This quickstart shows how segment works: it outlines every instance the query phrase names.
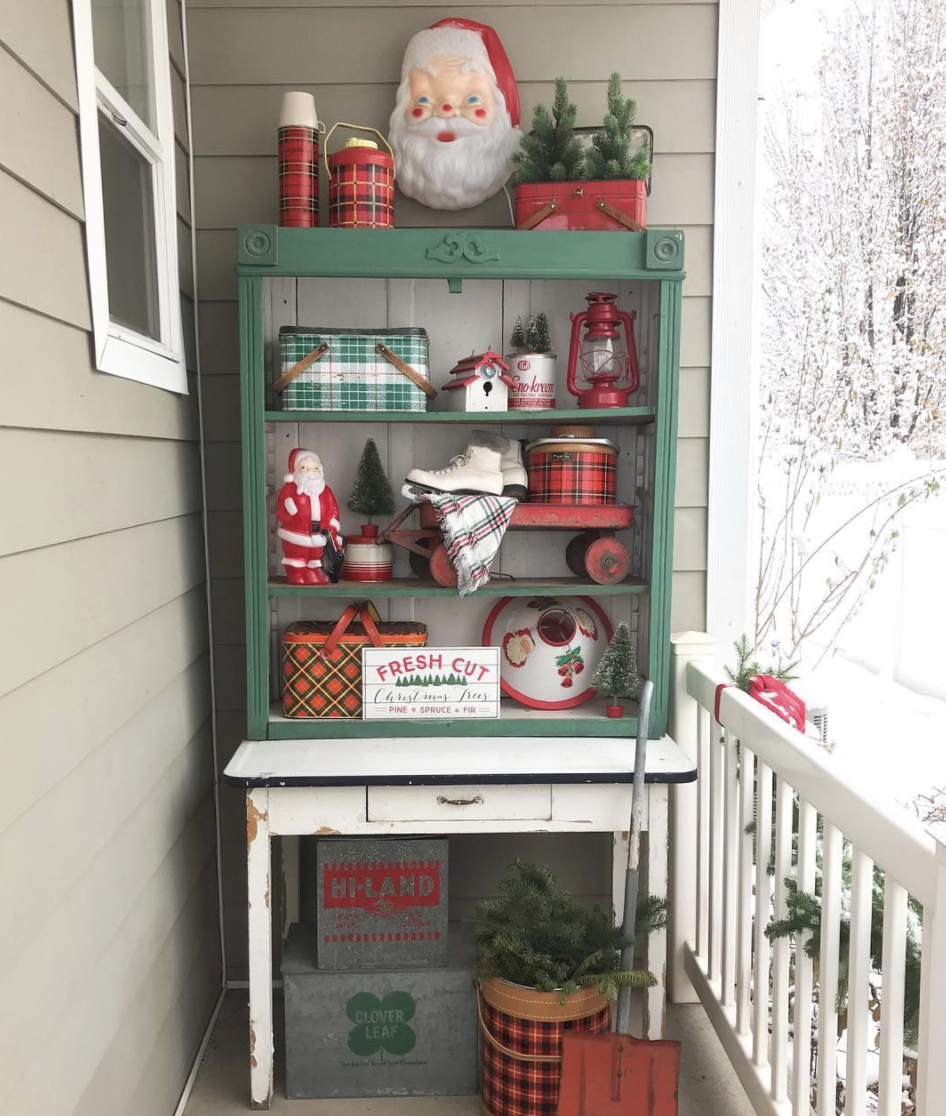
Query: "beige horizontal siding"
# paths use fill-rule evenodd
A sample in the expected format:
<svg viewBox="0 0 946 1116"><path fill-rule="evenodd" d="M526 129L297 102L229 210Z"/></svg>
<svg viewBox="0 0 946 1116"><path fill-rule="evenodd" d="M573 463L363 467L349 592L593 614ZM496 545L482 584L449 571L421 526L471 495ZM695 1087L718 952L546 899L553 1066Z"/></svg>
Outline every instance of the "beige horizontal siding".
<svg viewBox="0 0 946 1116"><path fill-rule="evenodd" d="M386 127L395 100L396 82L365 84L237 85L194 85L192 92L195 155L202 156L273 156L278 152L276 123L283 93L293 88L313 93L320 119L331 123L340 119ZM656 153L709 153L715 149L715 82L708 79L669 81L645 81L627 78L626 89L638 102L637 121L653 128ZM568 90L578 110L579 125L599 125L606 106L606 80L571 81ZM518 82L524 127L528 127L535 104L549 104L554 93L552 81Z"/></svg>
<svg viewBox="0 0 946 1116"><path fill-rule="evenodd" d="M373 9L370 20L343 7L246 9L238 12L195 8L188 13L192 83L245 85L309 83L317 72L320 84L398 82L403 48L414 33L439 18L455 13L449 8L418 11L403 6ZM713 4L646 4L601 6L586 4L572 7L535 5L508 7L477 6L476 19L493 26L502 38L519 81L546 81L560 73L575 81L599 79L617 69L629 81L715 79L717 7Z"/></svg>
<svg viewBox="0 0 946 1116"><path fill-rule="evenodd" d="M76 138L77 121L75 113L43 85L12 55L0 48L0 88L3 92L3 110L0 114L0 167L24 181L36 191L81 219L84 213Z"/></svg>
<svg viewBox="0 0 946 1116"><path fill-rule="evenodd" d="M0 171L0 211L4 219L5 250L0 266L0 297L57 319L89 330L91 325L82 223L7 173Z"/></svg>
<svg viewBox="0 0 946 1116"><path fill-rule="evenodd" d="M684 572L674 572L672 586L671 631L703 631L705 623L706 593L706 574L702 571L688 571Z"/></svg>
<svg viewBox="0 0 946 1116"><path fill-rule="evenodd" d="M5 7L4 16L0 25L0 44L27 66L37 78L73 109L77 110L77 101L69 0L32 0L28 3L21 3L11 0Z"/></svg>
<svg viewBox="0 0 946 1116"><path fill-rule="evenodd" d="M26 551L0 559L0 615L19 638L0 643L0 695L8 692L205 582L201 518L197 513L182 517L150 522L121 531L78 539L36 551ZM61 626L63 616L69 616L69 625ZM115 589L128 579L120 593Z"/></svg>
<svg viewBox="0 0 946 1116"><path fill-rule="evenodd" d="M155 695L163 691L207 652L208 640L204 591L201 586L146 615L133 625L123 628L0 699L0 719L4 740L16 740L16 746L5 749L4 759L7 781L4 812L0 816L0 834L15 823L18 818L71 774L93 752L127 723ZM69 618L60 618L60 627Z"/></svg>
<svg viewBox="0 0 946 1116"><path fill-rule="evenodd" d="M7 426L50 430L95 432L172 440L195 441L197 436L196 407L183 405L179 396L118 377L103 375L93 370L90 336L85 330L32 313L26 309L0 300L0 365L5 371L0 377L0 420Z"/></svg>
<svg viewBox="0 0 946 1116"><path fill-rule="evenodd" d="M8 430L0 441L0 474L13 478L26 462L40 471L54 462L61 464L56 481L39 501L35 484L6 485L0 493L0 521L17 524L17 532L6 532L0 540L0 554L14 553L199 511L200 505L197 447L190 443L29 430ZM126 576L133 580L135 571L127 570Z"/></svg>
<svg viewBox="0 0 946 1116"><path fill-rule="evenodd" d="M0 649L0 739L6 742L6 808L0 820L0 894L17 896L0 917L0 1018L15 1021L4 1041L4 1110L27 1115L167 1116L175 1107L219 986L210 688L195 394L185 397L95 371L91 333L69 0L8 4L0 23L0 82L6 101L0 132L0 200L7 246L0 278L0 467L3 472L0 613L15 636ZM180 164L176 167L183 289L193 295L186 120L180 75L174 71ZM170 0L171 50L180 58L181 48L177 0ZM186 294L182 299L189 353L196 351Z"/></svg>

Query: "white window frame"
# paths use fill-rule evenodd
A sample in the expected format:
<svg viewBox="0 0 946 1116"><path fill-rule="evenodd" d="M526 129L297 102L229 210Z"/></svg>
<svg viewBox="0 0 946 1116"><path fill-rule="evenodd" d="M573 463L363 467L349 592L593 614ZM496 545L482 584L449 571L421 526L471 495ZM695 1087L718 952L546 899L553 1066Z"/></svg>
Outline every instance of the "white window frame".
<svg viewBox="0 0 946 1116"><path fill-rule="evenodd" d="M184 394L188 391L181 321L181 298L178 266L175 143L169 53L164 0L144 0L150 49L147 61L154 100L155 131L149 128L94 63L91 0L73 0L74 29L87 256L96 366L100 371ZM111 320L109 311L105 224L99 138L99 112L109 115L133 147L153 166L154 242L159 340L155 340Z"/></svg>

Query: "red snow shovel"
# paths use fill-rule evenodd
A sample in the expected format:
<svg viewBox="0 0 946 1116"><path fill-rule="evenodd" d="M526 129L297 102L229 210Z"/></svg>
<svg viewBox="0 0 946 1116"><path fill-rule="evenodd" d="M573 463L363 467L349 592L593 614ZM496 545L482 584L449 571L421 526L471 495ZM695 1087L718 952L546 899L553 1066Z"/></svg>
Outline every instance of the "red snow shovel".
<svg viewBox="0 0 946 1116"><path fill-rule="evenodd" d="M562 1044L562 1071L558 1116L678 1116L677 1096L680 1050L679 1042L637 1040L629 1036L631 988L622 986L619 992L616 1033L593 1036L566 1030ZM636 923L639 880L640 840L649 716L654 683L646 681L641 694L635 757L623 926L630 929L630 942L622 952L622 970L631 971L634 966L633 928Z"/></svg>

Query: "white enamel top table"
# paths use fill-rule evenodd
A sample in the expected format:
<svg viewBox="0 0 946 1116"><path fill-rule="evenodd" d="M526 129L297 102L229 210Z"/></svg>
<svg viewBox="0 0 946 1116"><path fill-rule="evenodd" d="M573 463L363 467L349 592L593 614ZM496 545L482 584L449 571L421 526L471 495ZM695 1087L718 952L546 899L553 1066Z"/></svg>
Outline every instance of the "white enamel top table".
<svg viewBox="0 0 946 1116"><path fill-rule="evenodd" d="M612 902L616 911L622 910L635 741L621 738L486 738L449 735L442 740L397 738L249 741L242 743L224 772L228 784L247 788L251 1107L269 1108L273 1094L273 1045L271 874L270 838L276 836L516 832L613 832ZM643 824L648 836L648 892L663 897L668 893L668 785L695 780L695 766L669 737L649 741L645 782L647 792ZM648 1037L662 1036L667 943L665 931L654 931L649 938L647 963L661 982L646 995L645 1026ZM298 911L298 880L287 872L287 923Z"/></svg>

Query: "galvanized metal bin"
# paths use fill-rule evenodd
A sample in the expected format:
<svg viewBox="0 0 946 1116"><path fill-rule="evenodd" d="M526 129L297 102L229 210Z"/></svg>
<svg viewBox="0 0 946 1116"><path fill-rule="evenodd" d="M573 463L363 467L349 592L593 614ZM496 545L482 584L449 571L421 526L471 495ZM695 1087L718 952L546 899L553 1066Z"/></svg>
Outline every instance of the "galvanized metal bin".
<svg viewBox="0 0 946 1116"><path fill-rule="evenodd" d="M319 840L317 853L318 875L318 967L322 969L367 969L445 965L447 956L447 922L448 844L446 839L339 838Z"/></svg>
<svg viewBox="0 0 946 1116"><path fill-rule="evenodd" d="M289 1098L325 1098L476 1094L477 1090L477 1049L475 996L473 980L473 948L457 926L452 930L447 964L438 968L338 971L323 971L314 965L317 930L312 924L297 923L291 928L282 962L286 1026L286 1085Z"/></svg>

